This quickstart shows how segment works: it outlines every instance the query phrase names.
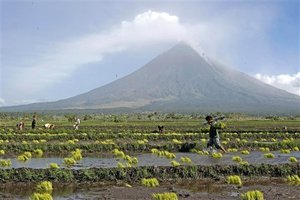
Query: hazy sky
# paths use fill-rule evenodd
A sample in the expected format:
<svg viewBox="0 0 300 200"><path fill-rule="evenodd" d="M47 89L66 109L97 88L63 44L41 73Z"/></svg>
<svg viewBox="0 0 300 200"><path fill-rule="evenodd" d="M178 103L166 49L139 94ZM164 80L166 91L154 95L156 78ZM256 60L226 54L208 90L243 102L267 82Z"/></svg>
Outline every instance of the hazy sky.
<svg viewBox="0 0 300 200"><path fill-rule="evenodd" d="M0 44L1 48L0 67L0 106L62 99L82 93L116 80L138 69L155 57L173 46L180 41L186 41L199 51L204 52L207 56L235 69L246 73L270 84L300 95L300 26L299 17L300 4L298 0L193 0L173 0L167 1L143 0L137 1L121 0L117 1L87 0L48 0L30 1L0 0L1 14Z"/></svg>

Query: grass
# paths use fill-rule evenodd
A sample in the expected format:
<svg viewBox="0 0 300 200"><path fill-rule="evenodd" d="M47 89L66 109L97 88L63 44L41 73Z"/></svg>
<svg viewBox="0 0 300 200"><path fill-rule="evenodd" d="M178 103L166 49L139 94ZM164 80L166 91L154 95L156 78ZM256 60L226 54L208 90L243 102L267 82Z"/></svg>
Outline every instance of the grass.
<svg viewBox="0 0 300 200"><path fill-rule="evenodd" d="M179 127L183 126L190 127L205 127L202 125L205 120L205 116L197 115L181 114L158 114L151 117L151 113L138 113L134 114L123 114L115 115L105 114L107 115L97 114L92 115L91 119L84 120L82 115L80 127L91 126L155 126L162 124L166 127L170 126L175 127ZM276 120L272 119L267 119L263 115L262 117L250 116L243 116L233 117L229 116L228 118L225 118L224 122L229 129L236 128L242 129L245 128L254 128L259 129L263 128L278 129L283 130L284 127L296 129L296 128L300 128L300 117L295 117L291 119L287 117L280 117ZM37 127L42 127L46 123L51 123L57 126L73 126L75 122L71 121L68 121L68 118L61 114L43 114L39 113L37 121ZM23 121L25 124L25 128L29 128L31 125L32 115L25 113L5 113L5 117L2 117L0 121L0 126L9 126L15 128L16 122ZM168 119L167 115L174 116ZM175 117L177 115L180 117Z"/></svg>

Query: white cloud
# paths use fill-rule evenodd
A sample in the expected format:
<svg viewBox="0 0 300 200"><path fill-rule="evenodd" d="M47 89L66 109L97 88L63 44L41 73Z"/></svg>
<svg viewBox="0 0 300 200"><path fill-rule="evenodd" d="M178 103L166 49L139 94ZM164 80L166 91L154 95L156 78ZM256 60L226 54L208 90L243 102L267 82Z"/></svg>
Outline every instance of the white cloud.
<svg viewBox="0 0 300 200"><path fill-rule="evenodd" d="M135 25L142 26L146 26L150 24L154 24L155 25L159 24L163 24L167 23L176 24L179 22L179 18L177 16L171 15L165 12L154 12L150 10L148 10L148 11L141 14L138 14L132 22L123 21L122 24L122 26L130 26Z"/></svg>
<svg viewBox="0 0 300 200"><path fill-rule="evenodd" d="M36 60L36 64L29 66L25 66L15 67L16 71L12 75L11 81L7 83L8 87L5 91L19 91L10 94L16 96L29 96L42 90L53 84L57 83L71 75L76 70L86 64L101 61L106 54L122 51L134 46L142 46L146 44L152 44L155 42L164 42L179 41L183 39L188 40L184 27L180 25L178 17L162 12L162 13L150 11L137 15L133 21L124 21L117 27L105 33L100 33L87 35L60 43L44 55L39 58L33 58ZM26 84L26 90L22 89Z"/></svg>
<svg viewBox="0 0 300 200"><path fill-rule="evenodd" d="M237 28L246 23L243 19L236 18L236 13L249 12L247 8L240 8L228 13L223 13L222 17L216 17L208 20L201 19L195 24L182 23L178 17L165 12L157 12L149 10L146 12L136 15L132 21L123 21L117 26L105 32L101 32L87 35L61 42L53 47L45 47L48 51L37 57L29 59L31 63L34 59L34 65L28 66L20 63L20 66L12 66L12 75L7 81L5 90L10 99L27 99L52 85L60 82L70 76L77 70L83 67L88 63L99 62L108 54L127 50L134 47L143 47L144 50L149 45L165 43L174 43L184 40L200 50L199 43L207 54L218 58L222 62L229 51L224 51L223 45L227 43L234 44L245 34L254 34L251 32L261 31L267 22L266 17L259 14L261 10L255 12L251 14L256 28L244 29Z"/></svg>
<svg viewBox="0 0 300 200"><path fill-rule="evenodd" d="M291 93L293 93L300 96L300 72L298 72L298 73L290 75L289 74L273 75L267 75L257 74L256 73L255 78L273 86L287 91Z"/></svg>
<svg viewBox="0 0 300 200"><path fill-rule="evenodd" d="M3 106L5 106L5 100L4 99L0 97L0 107Z"/></svg>
<svg viewBox="0 0 300 200"><path fill-rule="evenodd" d="M146 43L158 42L162 42L179 41L184 39L189 40L189 36L187 32L187 27L181 24L178 17L164 12L155 12L150 10L146 12L141 14L140 14L135 17L133 21L129 22L127 21L123 21L119 30L115 31L119 37L120 36L125 37L125 39L122 43L124 42L127 46L132 44L136 45L140 45Z"/></svg>

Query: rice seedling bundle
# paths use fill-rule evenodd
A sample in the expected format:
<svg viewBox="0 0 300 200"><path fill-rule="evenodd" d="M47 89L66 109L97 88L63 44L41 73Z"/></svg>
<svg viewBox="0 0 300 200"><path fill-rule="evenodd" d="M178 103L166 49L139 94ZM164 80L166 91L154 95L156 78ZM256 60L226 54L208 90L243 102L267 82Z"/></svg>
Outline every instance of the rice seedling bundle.
<svg viewBox="0 0 300 200"><path fill-rule="evenodd" d="M286 182L287 180L288 184L298 186L300 185L300 179L298 175L291 175L287 176Z"/></svg>
<svg viewBox="0 0 300 200"><path fill-rule="evenodd" d="M170 192L167 192L163 193L153 193L152 196L155 200L178 200L177 194L175 193Z"/></svg>
<svg viewBox="0 0 300 200"><path fill-rule="evenodd" d="M232 160L236 162L241 162L242 160L243 159L239 156L234 156L233 155Z"/></svg>
<svg viewBox="0 0 300 200"><path fill-rule="evenodd" d="M176 162L178 161L172 160L170 163L171 165L175 167L180 166L180 163Z"/></svg>
<svg viewBox="0 0 300 200"><path fill-rule="evenodd" d="M246 200L264 200L264 196L262 192L257 190L252 190L254 191L249 191L244 194L241 195L241 199Z"/></svg>
<svg viewBox="0 0 300 200"><path fill-rule="evenodd" d="M157 179L155 178L147 178L149 179L144 178L141 180L142 184L143 185L147 187L155 187L159 186L159 183Z"/></svg>
<svg viewBox="0 0 300 200"><path fill-rule="evenodd" d="M9 159L0 159L0 166L3 167L10 167L12 164L11 160Z"/></svg>
<svg viewBox="0 0 300 200"><path fill-rule="evenodd" d="M213 159L214 158L217 158L218 159L223 157L222 153L216 153L216 152L212 154Z"/></svg>
<svg viewBox="0 0 300 200"><path fill-rule="evenodd" d="M228 184L232 184L236 185L241 186L242 184L241 178L237 175L232 175L234 176L228 176L227 178L227 182Z"/></svg>
<svg viewBox="0 0 300 200"><path fill-rule="evenodd" d="M267 153L263 155L265 156L263 157L268 158L275 158L274 154L270 153Z"/></svg>
<svg viewBox="0 0 300 200"><path fill-rule="evenodd" d="M289 160L291 162L298 162L298 160L294 157L290 157Z"/></svg>

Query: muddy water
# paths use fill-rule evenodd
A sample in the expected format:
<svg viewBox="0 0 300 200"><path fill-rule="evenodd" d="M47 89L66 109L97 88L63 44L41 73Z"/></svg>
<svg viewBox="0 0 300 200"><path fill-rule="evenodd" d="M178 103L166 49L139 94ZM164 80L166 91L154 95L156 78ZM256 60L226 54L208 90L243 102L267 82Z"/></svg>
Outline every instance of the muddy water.
<svg viewBox="0 0 300 200"><path fill-rule="evenodd" d="M192 159L194 165L214 165L218 164L221 165L232 164L236 163L232 160L232 156L240 156L244 160L250 163L255 164L263 163L272 164L285 163L289 163L289 157L293 156L300 160L300 151L296 152L292 152L289 154L283 154L277 151L272 153L275 155L275 159L264 158L264 152L254 151L248 155L244 155L240 153L229 153L223 154L223 157L219 159L213 158L210 156L200 155L193 153L176 153L176 159L179 163L182 156L187 156ZM114 158L112 155L98 155L92 156L84 157L79 163L72 167L72 168L76 169L98 167L96 168L107 168L116 167L118 162L126 163L123 160ZM47 157L45 158L33 158L26 162L20 162L13 158L11 159L12 163L12 168L20 168L24 167L33 168L48 168L51 163L57 163L60 167L65 167L63 157ZM170 160L163 157L159 157L153 154L148 153L144 154L140 154L136 155L139 161L137 166L170 166Z"/></svg>
<svg viewBox="0 0 300 200"><path fill-rule="evenodd" d="M300 195L299 187L287 185L282 178L269 178L259 177L248 178L242 177L243 185L242 187L235 186L226 184L225 180L215 181L209 179L187 180L181 180L169 182L161 182L159 187L155 188L147 188L140 185L142 184L133 184L131 188L126 187L124 183L120 182L108 183L97 183L87 184L81 183L65 185L66 184L53 184L53 198L56 200L77 200L94 199L127 200L140 199L148 200L152 199L151 195L154 193L171 192L175 192L180 199L191 200L205 200L209 199L222 200L231 200L240 199L240 195L250 190L259 190L263 192L265 199L293 199L297 200ZM3 185L0 185L0 199L6 200L13 199L23 200L28 199L33 192L34 184L16 184L7 184Z"/></svg>

